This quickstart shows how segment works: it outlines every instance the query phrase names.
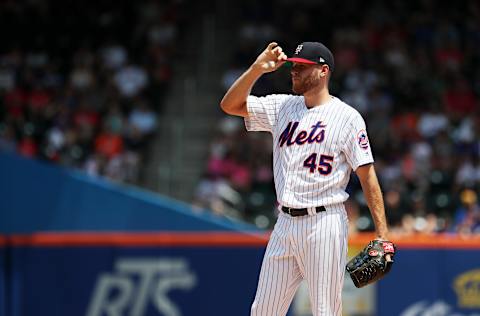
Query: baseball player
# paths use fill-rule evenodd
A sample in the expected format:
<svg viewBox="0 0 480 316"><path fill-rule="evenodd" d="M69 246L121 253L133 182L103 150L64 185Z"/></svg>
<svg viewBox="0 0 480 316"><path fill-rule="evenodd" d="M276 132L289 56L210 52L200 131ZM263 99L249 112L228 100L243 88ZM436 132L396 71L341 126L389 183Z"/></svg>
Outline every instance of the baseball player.
<svg viewBox="0 0 480 316"><path fill-rule="evenodd" d="M334 57L327 47L317 42L305 42L297 46L292 57L288 58L280 46L272 42L258 57L252 65L234 82L221 101L221 107L226 113L244 117L247 131L266 131L271 133L273 138L273 163L275 187L279 206L279 216L271 235L263 260L256 295L251 308L251 315L272 316L285 315L301 281L305 278L314 315L342 315L341 293L343 284L347 250L347 217L344 204L349 195L345 192L352 169L358 176L374 222L378 239L386 239L388 232L382 195L373 164L373 158L364 121L358 111L329 93L328 85L334 66ZM260 97L250 95L253 85L263 74L275 71L287 61L292 63L291 74L293 95L271 95Z"/></svg>

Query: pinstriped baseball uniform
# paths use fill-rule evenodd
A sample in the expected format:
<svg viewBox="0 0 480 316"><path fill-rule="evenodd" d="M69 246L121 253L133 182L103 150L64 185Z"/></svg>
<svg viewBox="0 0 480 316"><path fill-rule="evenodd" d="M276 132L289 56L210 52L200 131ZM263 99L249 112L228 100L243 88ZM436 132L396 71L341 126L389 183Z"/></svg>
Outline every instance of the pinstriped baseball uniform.
<svg viewBox="0 0 480 316"><path fill-rule="evenodd" d="M305 104L303 96L283 95L271 95L264 97L249 96L247 100L248 117L244 120L248 131L269 131L273 137L273 164L276 193L280 207L308 208L308 215L295 217L281 212L273 231L262 264L257 291L250 315L273 316L285 315L296 291L303 278L307 281L313 314L326 316L341 315L341 293L343 282L347 248L347 218L343 202L349 197L345 191L351 171L364 164L372 163L373 159L363 118L357 111L334 96L327 103L308 109ZM317 213L314 208L318 206L325 206L326 211Z"/></svg>

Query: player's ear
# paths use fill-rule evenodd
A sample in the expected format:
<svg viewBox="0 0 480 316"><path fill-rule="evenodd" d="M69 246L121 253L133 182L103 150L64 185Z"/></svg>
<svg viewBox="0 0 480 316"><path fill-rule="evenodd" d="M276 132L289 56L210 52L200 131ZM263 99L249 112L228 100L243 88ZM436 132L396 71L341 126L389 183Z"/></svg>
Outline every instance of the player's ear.
<svg viewBox="0 0 480 316"><path fill-rule="evenodd" d="M329 72L330 72L329 67L328 65L324 64L322 66L321 64L321 69L320 76L323 77L327 77Z"/></svg>

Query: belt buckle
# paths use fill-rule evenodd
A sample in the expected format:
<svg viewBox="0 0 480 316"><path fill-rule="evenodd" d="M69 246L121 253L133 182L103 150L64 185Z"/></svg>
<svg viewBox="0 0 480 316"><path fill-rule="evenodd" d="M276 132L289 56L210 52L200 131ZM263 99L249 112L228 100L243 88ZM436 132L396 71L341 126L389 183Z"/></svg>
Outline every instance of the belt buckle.
<svg viewBox="0 0 480 316"><path fill-rule="evenodd" d="M287 215L288 213L291 217L292 216L291 212L291 208L289 207L287 207Z"/></svg>

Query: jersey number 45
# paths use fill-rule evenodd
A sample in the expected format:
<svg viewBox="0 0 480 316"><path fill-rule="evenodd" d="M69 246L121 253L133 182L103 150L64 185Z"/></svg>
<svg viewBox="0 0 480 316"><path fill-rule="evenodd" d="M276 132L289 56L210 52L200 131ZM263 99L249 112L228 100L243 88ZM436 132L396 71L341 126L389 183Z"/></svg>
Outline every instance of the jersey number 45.
<svg viewBox="0 0 480 316"><path fill-rule="evenodd" d="M317 170L318 170L320 174L325 175L329 175L332 171L332 163L334 158L333 156L325 155L320 155L319 161L317 165L317 153L313 153L304 161L303 165L304 167L309 168L310 173L314 173L316 169Z"/></svg>

